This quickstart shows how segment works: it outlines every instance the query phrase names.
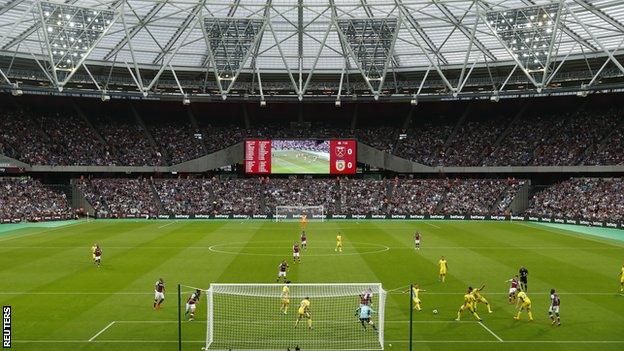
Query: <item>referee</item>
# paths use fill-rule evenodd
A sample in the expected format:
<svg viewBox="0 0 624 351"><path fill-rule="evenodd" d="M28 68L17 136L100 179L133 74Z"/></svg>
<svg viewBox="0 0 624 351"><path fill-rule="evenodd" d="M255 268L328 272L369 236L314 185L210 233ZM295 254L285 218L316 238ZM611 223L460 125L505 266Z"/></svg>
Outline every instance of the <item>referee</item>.
<svg viewBox="0 0 624 351"><path fill-rule="evenodd" d="M527 278L528 274L528 270L523 266L521 266L519 270L520 282L522 290L526 292L527 290L528 292L528 282Z"/></svg>

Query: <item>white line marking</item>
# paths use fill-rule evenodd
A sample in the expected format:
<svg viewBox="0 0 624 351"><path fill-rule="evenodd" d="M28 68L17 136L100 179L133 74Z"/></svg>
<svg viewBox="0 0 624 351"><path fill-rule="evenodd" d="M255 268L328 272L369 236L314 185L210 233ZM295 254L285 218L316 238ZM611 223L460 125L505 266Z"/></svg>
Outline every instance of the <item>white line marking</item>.
<svg viewBox="0 0 624 351"><path fill-rule="evenodd" d="M503 342L503 339L501 338L496 334L493 331L480 321L477 323L480 325L487 331L496 338L499 342Z"/></svg>
<svg viewBox="0 0 624 351"><path fill-rule="evenodd" d="M153 295L153 292L126 292L122 291L112 292L97 292L99 291L89 292L84 291L82 292L67 291L63 292L38 292L24 291L20 292L12 291L8 291L4 292L0 291L0 295ZM586 295L609 296L622 295L618 292L559 292L558 295ZM464 295L466 292L426 292L425 295ZM508 295L508 292L490 292L485 295ZM551 295L547 292L532 292L531 295ZM388 292L391 294L404 294L401 292ZM276 298L280 298L280 295L275 295Z"/></svg>
<svg viewBox="0 0 624 351"><path fill-rule="evenodd" d="M217 253L235 255L260 256L283 257L283 254L241 252L229 251L227 250L241 250L247 248L276 249L285 249L285 246L247 246L245 242L230 242L232 243L218 244L208 247L209 251ZM349 243L357 249L372 249L372 251L358 252L331 253L332 248L336 246L326 247L322 247L328 250L330 253L324 254L313 254L307 253L303 256L312 257L339 256L362 255L373 254L385 252L390 250L390 247L380 244L361 242L351 242ZM257 243L272 243L275 241L262 241Z"/></svg>
<svg viewBox="0 0 624 351"><path fill-rule="evenodd" d="M157 228L161 229L170 225L177 223L179 221L174 221L172 222L171 222L167 224L160 226Z"/></svg>
<svg viewBox="0 0 624 351"><path fill-rule="evenodd" d="M66 228L72 226L74 226L82 224L87 223L87 221L79 221L79 222L60 226L41 231L33 232L35 233L17 234L12 234L10 233L6 235L12 235L9 237L0 238L0 242L3 242L19 238L22 238L53 231ZM23 227L26 228L37 228L35 227ZM46 228L44 227L39 227L42 228ZM20 229L24 229L22 228L17 228Z"/></svg>
<svg viewBox="0 0 624 351"><path fill-rule="evenodd" d="M505 340L502 343L535 344L624 344L624 340ZM502 342L495 340L412 340L413 343L490 343L500 343ZM91 343L174 343L178 343L178 340L95 340ZM13 340L13 343L87 343L90 341L82 340L60 340ZM401 340L386 340L385 343L409 343L409 340L399 339ZM183 343L205 343L205 340L183 340Z"/></svg>
<svg viewBox="0 0 624 351"><path fill-rule="evenodd" d="M563 235L579 239L582 239L594 242L612 246L619 248L624 248L624 246L608 241L611 239L590 234L586 234L575 232L569 230L556 228L543 225L537 222L533 222L532 225L524 223L516 223L536 230L542 230L556 234Z"/></svg>
<svg viewBox="0 0 624 351"><path fill-rule="evenodd" d="M115 321L112 321L105 327L88 340L90 342L91 342L104 332L113 325L115 324Z"/></svg>
<svg viewBox="0 0 624 351"><path fill-rule="evenodd" d="M228 244L217 244L210 246L106 246L107 249L119 249L148 250L153 249L157 250L168 249L195 249L204 250L220 246L224 246ZM520 247L507 246L503 247L493 246L428 246L420 249L424 250L434 250L438 249L443 250L455 249L460 250L472 249L481 250L518 250ZM0 249L22 249L26 250L31 249L75 249L81 247L71 246L9 246L3 245ZM235 250L247 248L250 249L276 249L281 250L290 249L290 246L262 246L250 245L248 246L228 246L224 248ZM522 246L521 249L550 250L578 250L578 247L555 246ZM414 250L414 247L398 246L389 246L377 244L367 244L372 246L362 247L355 246L356 248L363 249L382 247L387 251L388 249L399 250ZM622 251L621 247L595 247L591 248L584 248L587 250L613 250ZM334 249L335 246L312 246L313 250L326 249ZM292 241L288 243L292 246ZM359 244L366 244L364 243L356 243ZM211 250L217 252L221 251Z"/></svg>
<svg viewBox="0 0 624 351"><path fill-rule="evenodd" d="M257 321L235 320L222 320L217 323L228 324L272 324L270 323L276 324L291 323L291 321L278 320L272 321ZM177 320L128 320L124 321L115 321L116 324L154 324L177 323ZM415 320L411 323L425 324L430 323L434 324L439 323L450 323L454 324L458 323L467 324L476 324L476 321L457 321L451 319L447 320ZM360 324L359 320L355 319L355 320L340 321L332 320L314 320L314 323L319 324L351 324L349 323ZM384 324L398 324L409 323L409 320L385 320ZM206 321L195 321L192 323L206 323Z"/></svg>

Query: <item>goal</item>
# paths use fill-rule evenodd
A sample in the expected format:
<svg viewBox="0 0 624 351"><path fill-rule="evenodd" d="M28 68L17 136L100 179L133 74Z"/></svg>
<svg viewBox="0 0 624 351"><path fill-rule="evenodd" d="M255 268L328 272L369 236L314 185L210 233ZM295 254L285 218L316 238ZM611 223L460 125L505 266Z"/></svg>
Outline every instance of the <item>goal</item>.
<svg viewBox="0 0 624 351"><path fill-rule="evenodd" d="M325 213L323 204L318 206L276 206L276 209L274 219L276 221L291 221L300 220L303 215L307 216L308 221L325 221Z"/></svg>
<svg viewBox="0 0 624 351"><path fill-rule="evenodd" d="M213 284L206 292L207 316L205 350L294 350L297 346L302 350L384 350L384 320L386 293L379 283L346 284L288 284L290 305L285 315L280 309L284 284ZM372 320L377 330L367 323L365 331L356 313L360 303L360 295L372 291L372 298L369 304L374 311ZM304 318L295 329L300 301L305 298L309 298L312 324L313 329L309 329Z"/></svg>

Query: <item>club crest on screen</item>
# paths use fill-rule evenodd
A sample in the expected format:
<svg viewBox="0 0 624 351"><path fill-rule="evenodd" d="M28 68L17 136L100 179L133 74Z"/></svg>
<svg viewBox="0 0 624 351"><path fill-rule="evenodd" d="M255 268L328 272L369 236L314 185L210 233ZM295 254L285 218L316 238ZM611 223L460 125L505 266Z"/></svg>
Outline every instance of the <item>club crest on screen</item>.
<svg viewBox="0 0 624 351"><path fill-rule="evenodd" d="M342 146L338 146L335 148L336 156L339 157L344 157L346 152L346 147Z"/></svg>
<svg viewBox="0 0 624 351"><path fill-rule="evenodd" d="M336 160L335 164L338 171L344 171L345 167L345 161L343 160Z"/></svg>

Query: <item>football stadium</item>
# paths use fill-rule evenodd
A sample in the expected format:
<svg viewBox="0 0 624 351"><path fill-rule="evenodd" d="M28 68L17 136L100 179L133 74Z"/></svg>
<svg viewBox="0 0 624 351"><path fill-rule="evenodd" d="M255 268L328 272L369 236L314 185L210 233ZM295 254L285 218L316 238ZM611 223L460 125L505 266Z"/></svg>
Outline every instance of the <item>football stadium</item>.
<svg viewBox="0 0 624 351"><path fill-rule="evenodd" d="M367 350L411 351L416 350L623 350L624 341L624 0L0 0L0 305L2 309L2 349L45 351Z"/></svg>

